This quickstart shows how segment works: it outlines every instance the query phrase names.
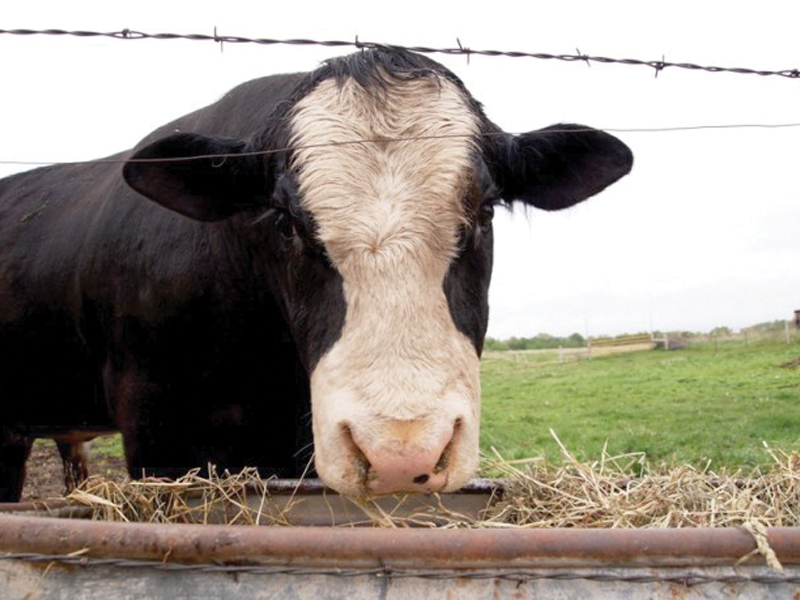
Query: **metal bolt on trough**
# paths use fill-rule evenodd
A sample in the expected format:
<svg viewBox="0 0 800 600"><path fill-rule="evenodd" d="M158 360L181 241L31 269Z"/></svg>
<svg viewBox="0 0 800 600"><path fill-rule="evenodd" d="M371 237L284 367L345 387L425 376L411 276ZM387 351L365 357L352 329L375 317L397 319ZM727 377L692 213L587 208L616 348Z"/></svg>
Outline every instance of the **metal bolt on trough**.
<svg viewBox="0 0 800 600"><path fill-rule="evenodd" d="M800 592L800 528L767 529L767 540L784 568L781 572L765 565L752 534L740 529L607 530L593 529L385 529L329 526L279 527L110 523L47 516L40 503L38 511L31 506L5 506L0 509L0 599L52 600L219 598L258 600L269 598L387 598L539 598L557 599L591 598L789 598ZM459 502L460 493L442 502Z"/></svg>

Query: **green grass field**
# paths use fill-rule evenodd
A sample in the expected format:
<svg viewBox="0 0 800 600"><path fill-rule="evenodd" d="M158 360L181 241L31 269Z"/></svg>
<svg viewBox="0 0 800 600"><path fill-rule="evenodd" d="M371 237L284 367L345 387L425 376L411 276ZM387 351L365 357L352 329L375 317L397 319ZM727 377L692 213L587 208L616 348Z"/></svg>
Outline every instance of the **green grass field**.
<svg viewBox="0 0 800 600"><path fill-rule="evenodd" d="M675 461L704 467L709 460L711 469L747 467L770 461L762 442L784 450L800 449L800 369L780 366L800 357L800 341L788 344L784 341L733 341L695 344L687 349L671 351L646 351L559 363L555 352L515 355L507 353L487 353L482 364L483 401L481 447L488 456L494 447L506 460L542 456L557 463L561 459L558 447L548 430L553 429L567 448L581 460L599 459L607 442L609 455L644 451L650 464Z"/></svg>

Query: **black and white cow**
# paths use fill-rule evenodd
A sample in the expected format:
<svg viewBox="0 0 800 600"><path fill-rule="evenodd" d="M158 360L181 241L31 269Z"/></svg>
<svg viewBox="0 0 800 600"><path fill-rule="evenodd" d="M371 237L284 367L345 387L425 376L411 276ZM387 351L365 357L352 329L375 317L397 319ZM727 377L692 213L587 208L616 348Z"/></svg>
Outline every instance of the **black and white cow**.
<svg viewBox="0 0 800 600"><path fill-rule="evenodd" d="M600 191L630 171L633 156L625 145L605 132L566 124L515 136L499 131L453 73L423 56L392 50L373 50L333 59L314 72L269 77L244 83L212 105L175 120L147 136L135 149L93 163L52 166L0 180L0 500L18 499L31 440L40 436L79 441L106 430L121 430L130 475L174 476L210 462L231 470L254 464L266 473L297 477L314 454L315 469L326 484L350 495L458 489L472 476L477 466L480 401L479 362L488 316L487 295L492 265L492 216L495 205L520 202L547 210L564 209Z"/></svg>

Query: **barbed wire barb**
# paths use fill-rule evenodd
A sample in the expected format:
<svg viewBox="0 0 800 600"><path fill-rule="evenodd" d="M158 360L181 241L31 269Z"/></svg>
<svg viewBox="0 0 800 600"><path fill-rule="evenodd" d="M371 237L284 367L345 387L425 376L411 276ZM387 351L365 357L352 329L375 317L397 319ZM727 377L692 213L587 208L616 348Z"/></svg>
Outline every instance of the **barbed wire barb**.
<svg viewBox="0 0 800 600"><path fill-rule="evenodd" d="M655 78L657 79L659 74L664 68L666 64L664 55L662 55L662 60L659 62L653 63L653 67L655 70Z"/></svg>
<svg viewBox="0 0 800 600"><path fill-rule="evenodd" d="M576 54L584 60L589 68L591 68L591 63L588 59L588 56L582 53L579 48L576 47Z"/></svg>
<svg viewBox="0 0 800 600"><path fill-rule="evenodd" d="M470 58L471 52L469 48L467 47L468 48L463 47L459 37L457 37L456 40L460 50L466 55L466 59L467 65L470 65Z"/></svg>

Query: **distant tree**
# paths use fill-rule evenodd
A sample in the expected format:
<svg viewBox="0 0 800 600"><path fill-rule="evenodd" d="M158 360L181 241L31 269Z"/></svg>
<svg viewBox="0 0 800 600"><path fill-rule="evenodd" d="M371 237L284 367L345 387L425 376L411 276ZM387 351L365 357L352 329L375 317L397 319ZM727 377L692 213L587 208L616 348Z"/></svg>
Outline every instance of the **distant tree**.
<svg viewBox="0 0 800 600"><path fill-rule="evenodd" d="M725 337L730 336L733 334L732 330L728 327L717 327L710 331L710 335L716 337Z"/></svg>
<svg viewBox="0 0 800 600"><path fill-rule="evenodd" d="M741 331L748 333L759 334L763 334L779 332L783 332L786 325L786 320L776 320L774 321L759 323L745 328Z"/></svg>
<svg viewBox="0 0 800 600"><path fill-rule="evenodd" d="M527 349L526 339L524 338L511 337L510 339L506 340L506 344L510 350L523 350Z"/></svg>
<svg viewBox="0 0 800 600"><path fill-rule="evenodd" d="M586 346L586 340L580 333L574 333L566 339L564 346L577 348Z"/></svg>
<svg viewBox="0 0 800 600"><path fill-rule="evenodd" d="M496 339L491 337L487 337L484 341L484 349L491 351L507 351L509 348L507 343Z"/></svg>

